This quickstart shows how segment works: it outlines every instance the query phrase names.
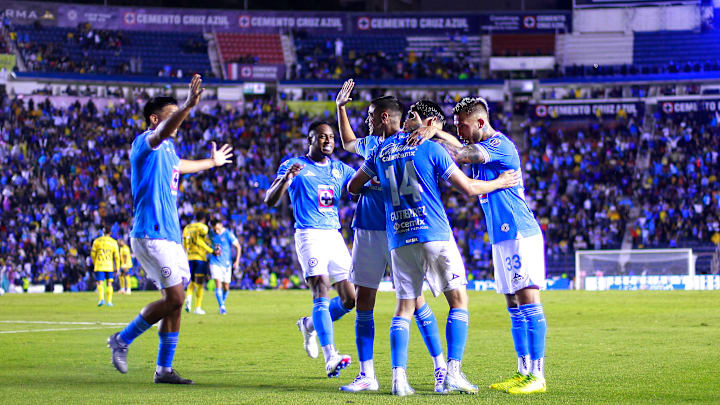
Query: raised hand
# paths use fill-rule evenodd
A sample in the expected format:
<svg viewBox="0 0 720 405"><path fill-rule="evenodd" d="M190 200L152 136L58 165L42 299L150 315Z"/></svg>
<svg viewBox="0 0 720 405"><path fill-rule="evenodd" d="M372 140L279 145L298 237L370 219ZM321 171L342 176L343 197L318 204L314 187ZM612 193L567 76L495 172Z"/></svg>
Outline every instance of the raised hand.
<svg viewBox="0 0 720 405"><path fill-rule="evenodd" d="M189 90L185 105L190 108L194 107L198 104L201 95L205 89L201 87L202 83L202 77L198 74L194 74L191 81L189 85Z"/></svg>
<svg viewBox="0 0 720 405"><path fill-rule="evenodd" d="M216 167L223 166L223 165L232 161L233 154L231 153L233 149L229 144L224 144L218 151L216 148L216 143L212 141L212 148L211 157Z"/></svg>
<svg viewBox="0 0 720 405"><path fill-rule="evenodd" d="M301 170L305 167L305 165L297 163L295 163L287 170L283 177L284 182L285 181L290 181L295 177L296 177Z"/></svg>
<svg viewBox="0 0 720 405"><path fill-rule="evenodd" d="M509 188L517 186L522 179L520 170L509 170L500 174L496 180L497 180L500 188Z"/></svg>
<svg viewBox="0 0 720 405"><path fill-rule="evenodd" d="M438 131L438 128L431 126L422 127L413 132L408 138L407 143L410 146L416 146L421 144L427 140L432 139Z"/></svg>
<svg viewBox="0 0 720 405"><path fill-rule="evenodd" d="M349 102L353 99L349 97L354 87L354 80L349 78L343 85L340 91L336 97L336 103L338 107L344 106Z"/></svg>

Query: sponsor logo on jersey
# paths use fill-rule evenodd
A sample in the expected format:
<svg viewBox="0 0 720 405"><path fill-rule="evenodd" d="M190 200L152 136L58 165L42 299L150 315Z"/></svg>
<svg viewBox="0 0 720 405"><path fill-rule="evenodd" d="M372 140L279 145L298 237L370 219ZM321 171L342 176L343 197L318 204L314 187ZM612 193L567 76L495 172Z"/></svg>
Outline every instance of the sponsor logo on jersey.
<svg viewBox="0 0 720 405"><path fill-rule="evenodd" d="M456 279L460 277L460 276L454 273L452 273L451 281Z"/></svg>
<svg viewBox="0 0 720 405"><path fill-rule="evenodd" d="M398 159L415 155L417 147L413 146L409 146L405 144L389 143L382 148L379 154L380 159L384 162L386 162Z"/></svg>
<svg viewBox="0 0 720 405"><path fill-rule="evenodd" d="M334 178L339 179L340 177L340 171L337 169L332 169L331 173Z"/></svg>
<svg viewBox="0 0 720 405"><path fill-rule="evenodd" d="M331 186L325 185L318 185L318 204L320 211L332 210L334 201L334 191Z"/></svg>
<svg viewBox="0 0 720 405"><path fill-rule="evenodd" d="M307 171L302 175L305 176L309 177L313 176L315 176L317 175L313 172L308 170L309 171Z"/></svg>
<svg viewBox="0 0 720 405"><path fill-rule="evenodd" d="M500 145L501 141L499 138L493 138L489 140L488 144L493 147L496 147Z"/></svg>

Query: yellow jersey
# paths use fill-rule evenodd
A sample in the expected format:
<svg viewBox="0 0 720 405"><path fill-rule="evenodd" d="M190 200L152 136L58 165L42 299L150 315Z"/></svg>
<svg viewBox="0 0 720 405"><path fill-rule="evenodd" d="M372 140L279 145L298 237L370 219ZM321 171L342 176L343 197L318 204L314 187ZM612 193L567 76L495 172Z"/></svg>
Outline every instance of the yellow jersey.
<svg viewBox="0 0 720 405"><path fill-rule="evenodd" d="M132 259L130 250L129 246L125 245L121 247L120 248L119 252L120 260L120 268L125 270L128 269L132 268Z"/></svg>
<svg viewBox="0 0 720 405"><path fill-rule="evenodd" d="M209 245L208 235L209 229L207 225L199 222L188 224L183 230L183 244L189 260L207 261L207 254L212 253L213 249Z"/></svg>
<svg viewBox="0 0 720 405"><path fill-rule="evenodd" d="M119 269L119 252L117 243L111 236L100 236L93 242L91 252L91 257L94 264L94 272L112 272L116 269Z"/></svg>

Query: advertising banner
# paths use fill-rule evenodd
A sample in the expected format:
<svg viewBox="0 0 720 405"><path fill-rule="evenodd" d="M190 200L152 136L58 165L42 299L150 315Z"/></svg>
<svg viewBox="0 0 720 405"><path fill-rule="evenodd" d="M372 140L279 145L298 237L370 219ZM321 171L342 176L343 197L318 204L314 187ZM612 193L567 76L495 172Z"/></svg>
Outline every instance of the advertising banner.
<svg viewBox="0 0 720 405"><path fill-rule="evenodd" d="M489 64L490 70L494 71L501 70L550 70L554 69L555 63L555 56L536 56L534 57L491 57Z"/></svg>
<svg viewBox="0 0 720 405"><path fill-rule="evenodd" d="M281 30L305 31L309 33L340 34L346 35L361 34L396 33L400 35L431 35L440 33L451 34L455 33L476 34L489 31L528 32L538 32L570 29L571 16L570 12L562 13L440 14L396 14L319 12L298 12L160 8L109 6L16 1L6 1L3 5L2 13L15 25L28 25L39 21L44 25L73 28L82 23L89 23L98 29L117 30L226 32L277 32Z"/></svg>
<svg viewBox="0 0 720 405"><path fill-rule="evenodd" d="M264 65L260 64L256 65L252 65L233 63L229 63L227 66L227 79L232 80L237 80L274 81L284 79L284 75L285 65Z"/></svg>
<svg viewBox="0 0 720 405"><path fill-rule="evenodd" d="M699 112L720 112L720 97L716 98L711 98L675 100L662 99L658 100L658 104L662 113L666 115L685 114Z"/></svg>
<svg viewBox="0 0 720 405"><path fill-rule="evenodd" d="M585 289L591 291L618 290L716 290L720 289L720 275L698 275L694 276L686 275L680 275L662 276L658 275L656 276L618 276L586 277L585 282Z"/></svg>
<svg viewBox="0 0 720 405"><path fill-rule="evenodd" d="M561 120L582 119L596 117L599 110L603 117L615 117L621 109L629 116L641 116L644 112L644 102L596 102L588 100L587 102L577 102L573 103L567 102L542 103L534 105L531 115L536 119L546 119Z"/></svg>

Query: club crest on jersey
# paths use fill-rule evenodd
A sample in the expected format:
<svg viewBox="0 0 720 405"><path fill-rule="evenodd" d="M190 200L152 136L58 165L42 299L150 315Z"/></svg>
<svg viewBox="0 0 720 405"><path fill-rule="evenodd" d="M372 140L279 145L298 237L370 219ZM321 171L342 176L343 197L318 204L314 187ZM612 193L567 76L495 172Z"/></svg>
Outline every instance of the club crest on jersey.
<svg viewBox="0 0 720 405"><path fill-rule="evenodd" d="M168 278L171 276L172 272L172 270L168 267L162 267L161 272L162 277L167 279Z"/></svg>
<svg viewBox="0 0 720 405"><path fill-rule="evenodd" d="M505 223L501 225L501 231L504 232L508 232L510 228L508 223Z"/></svg>
<svg viewBox="0 0 720 405"><path fill-rule="evenodd" d="M332 210L334 203L334 191L332 187L328 185L318 185L318 206L320 211Z"/></svg>
<svg viewBox="0 0 720 405"><path fill-rule="evenodd" d="M340 177L340 171L338 169L334 168L335 169L332 169L331 173L334 178L339 179Z"/></svg>
<svg viewBox="0 0 720 405"><path fill-rule="evenodd" d="M315 258L310 258L308 261L308 263L309 267L313 267L317 266L318 262L319 261Z"/></svg>

